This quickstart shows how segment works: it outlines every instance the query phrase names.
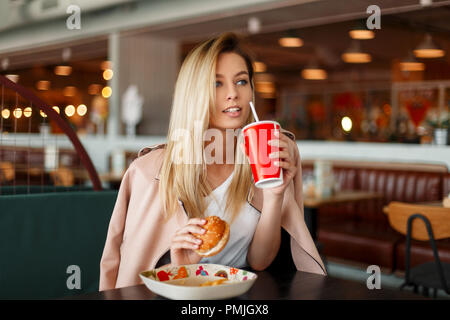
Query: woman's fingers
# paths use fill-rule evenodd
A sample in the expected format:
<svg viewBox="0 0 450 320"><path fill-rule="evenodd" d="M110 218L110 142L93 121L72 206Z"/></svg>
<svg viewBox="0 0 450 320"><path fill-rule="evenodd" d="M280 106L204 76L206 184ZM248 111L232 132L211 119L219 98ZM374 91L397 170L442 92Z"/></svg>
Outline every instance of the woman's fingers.
<svg viewBox="0 0 450 320"><path fill-rule="evenodd" d="M294 170L294 166L288 162L286 161L277 161L276 160L275 165L286 170L292 171Z"/></svg>
<svg viewBox="0 0 450 320"><path fill-rule="evenodd" d="M204 225L206 223L206 219L200 218L193 218L189 219L187 226L188 225Z"/></svg>
<svg viewBox="0 0 450 320"><path fill-rule="evenodd" d="M191 235L187 234L183 234L174 237L172 243L172 248L175 249L179 248L180 249L198 249L202 242L200 239L198 239Z"/></svg>
<svg viewBox="0 0 450 320"><path fill-rule="evenodd" d="M202 234L206 232L207 231L203 228L197 225L187 225L181 229L177 232L177 235L188 234Z"/></svg>
<svg viewBox="0 0 450 320"><path fill-rule="evenodd" d="M189 233L183 233L181 234L177 234L172 240L171 248L174 249L190 249L194 250L199 248L202 243L202 240L197 238L191 234Z"/></svg>
<svg viewBox="0 0 450 320"><path fill-rule="evenodd" d="M202 242L202 240L189 233L185 233L177 235L173 238L173 242L187 241L192 243L201 244Z"/></svg>
<svg viewBox="0 0 450 320"><path fill-rule="evenodd" d="M192 250L198 249L202 242L203 241L197 238L192 234L202 234L207 231L200 226L206 223L206 220L201 218L193 218L188 221L188 224L176 232L175 236L172 239L172 243L171 248L174 249L194 249Z"/></svg>
<svg viewBox="0 0 450 320"><path fill-rule="evenodd" d="M197 218L193 218L189 220L187 225L180 229L176 232L176 236L179 235L195 233L198 234L203 234L206 230L202 227L201 227L206 221L205 219Z"/></svg>
<svg viewBox="0 0 450 320"><path fill-rule="evenodd" d="M269 146L277 147L281 149L284 149L289 147L289 142L284 140L279 139L271 139L273 140L269 140L268 143Z"/></svg>
<svg viewBox="0 0 450 320"><path fill-rule="evenodd" d="M288 159L290 158L290 156L289 152L285 151L277 151L275 152L271 152L273 153L269 154L269 158L273 158Z"/></svg>

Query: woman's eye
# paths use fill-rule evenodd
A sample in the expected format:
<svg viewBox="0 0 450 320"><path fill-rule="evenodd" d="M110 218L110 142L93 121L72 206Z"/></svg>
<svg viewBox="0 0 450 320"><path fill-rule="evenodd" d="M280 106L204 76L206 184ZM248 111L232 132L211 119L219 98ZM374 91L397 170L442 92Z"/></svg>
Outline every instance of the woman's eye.
<svg viewBox="0 0 450 320"><path fill-rule="evenodd" d="M218 87L222 84L221 83L220 81L216 81L215 86Z"/></svg>
<svg viewBox="0 0 450 320"><path fill-rule="evenodd" d="M240 80L236 83L242 85L246 85L248 83L247 80Z"/></svg>

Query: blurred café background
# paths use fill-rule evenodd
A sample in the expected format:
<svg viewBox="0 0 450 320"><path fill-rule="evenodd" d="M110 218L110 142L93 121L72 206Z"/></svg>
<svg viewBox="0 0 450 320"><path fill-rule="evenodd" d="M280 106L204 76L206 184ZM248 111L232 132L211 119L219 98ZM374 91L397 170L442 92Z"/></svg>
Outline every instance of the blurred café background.
<svg viewBox="0 0 450 320"><path fill-rule="evenodd" d="M73 131L88 155L104 189L117 190L123 173L141 148L166 141L174 84L183 59L195 45L224 31L233 31L241 35L255 60L256 109L261 120L277 120L284 129L294 132L304 165L305 196L325 198L343 190L359 190L375 193L361 201L340 204L310 204L317 216L317 237L331 274L365 282L368 264L380 265L387 283L397 288L403 282L404 262L404 237L391 224L387 208L392 201L411 203L442 202L450 192L450 137L450 1L438 0L297 0L230 0L226 1L182 0L11 0L0 2L0 74L32 93L54 111ZM29 193L60 187L76 187L86 190L92 187L92 175L86 173L86 163L64 129L30 98L1 83L0 180L4 194ZM433 250L423 251L418 243L418 263L433 258ZM450 242L444 239L442 260L450 263ZM341 229L335 218L340 217Z"/></svg>

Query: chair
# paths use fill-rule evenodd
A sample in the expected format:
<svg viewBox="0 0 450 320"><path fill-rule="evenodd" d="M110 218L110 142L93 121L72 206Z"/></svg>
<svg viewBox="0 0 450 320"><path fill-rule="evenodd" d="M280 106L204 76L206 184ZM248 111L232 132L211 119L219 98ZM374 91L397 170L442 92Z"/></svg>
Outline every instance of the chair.
<svg viewBox="0 0 450 320"><path fill-rule="evenodd" d="M438 290L443 290L450 295L450 264L441 262L436 244L436 240L450 238L450 209L436 206L419 205L397 202L391 202L386 211L389 222L392 228L406 236L405 257L405 282L401 285L400 290L407 286L413 286L416 294L419 286L423 286L423 295L428 296L430 287L434 290L433 296L436 298ZM434 261L424 263L411 268L410 264L411 238L415 240L424 241L429 241L433 251ZM414 221L416 220L422 220L424 224Z"/></svg>

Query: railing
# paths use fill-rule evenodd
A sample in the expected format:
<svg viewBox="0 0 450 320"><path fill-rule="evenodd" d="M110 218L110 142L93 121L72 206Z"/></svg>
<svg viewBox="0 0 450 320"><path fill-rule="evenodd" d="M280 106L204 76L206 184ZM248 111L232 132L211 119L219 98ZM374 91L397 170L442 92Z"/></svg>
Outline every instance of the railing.
<svg viewBox="0 0 450 320"><path fill-rule="evenodd" d="M32 92L23 86L19 85L5 77L0 75L0 165L0 186L11 177L12 179L11 185L16 186L16 177L22 170L26 171L28 185L30 184L33 171L46 171L55 185L62 185L66 186L71 184L71 180L78 178L82 180L84 176L91 181L94 190L102 190L102 186L97 172L88 154L74 131L67 121L56 111ZM29 116L28 127L28 133L31 134L31 114L34 113L38 115L42 112L48 117L48 121L52 121L70 140L74 148L75 153L79 159L81 167L71 170L59 163L59 159L55 160L54 168L45 167L41 168L33 167L31 159L34 153L36 158L48 156L48 152L43 155L36 151L36 148L28 147L26 152L28 156L26 163L20 162L16 156L19 155L20 150L13 145L6 146L2 142L10 138L10 133L5 139L4 128L6 114L8 117L14 117L14 129L11 134L17 134L17 118L15 113L21 100L21 104L32 110L27 112ZM45 134L43 134L41 149L53 149L58 151L57 140L51 141L45 139ZM12 112L2 113L8 108L5 105L5 99L6 95L13 98L14 107ZM40 184L44 185L48 183L42 174ZM70 154L70 150L61 150L61 153ZM13 149L13 151L9 153L8 148ZM84 175L82 171L88 171ZM25 110L20 112L25 114Z"/></svg>

